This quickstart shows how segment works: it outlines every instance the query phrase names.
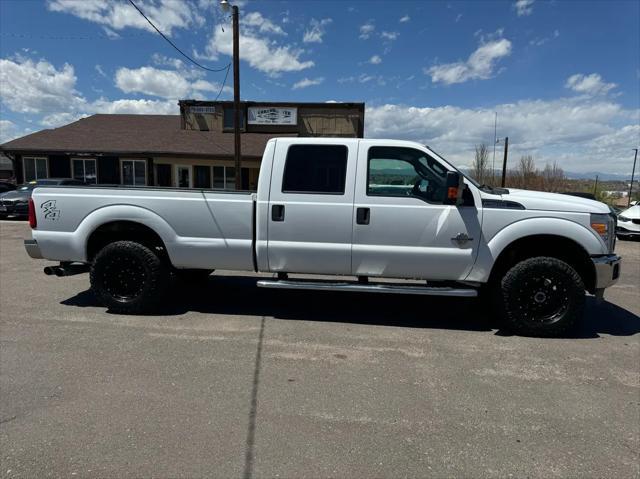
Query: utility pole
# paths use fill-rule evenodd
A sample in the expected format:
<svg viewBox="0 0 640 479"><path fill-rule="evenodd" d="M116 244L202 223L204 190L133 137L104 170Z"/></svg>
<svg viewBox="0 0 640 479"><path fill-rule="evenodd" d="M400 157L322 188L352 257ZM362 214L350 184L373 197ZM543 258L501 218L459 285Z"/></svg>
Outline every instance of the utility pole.
<svg viewBox="0 0 640 479"><path fill-rule="evenodd" d="M240 102L240 84L239 61L239 9L236 5L231 6L228 0L221 0L220 4L223 10L227 13L230 8L232 13L233 59L234 95L234 159L235 181L235 189L240 190L242 186L241 169L241 138L240 123L241 119Z"/></svg>
<svg viewBox="0 0 640 479"><path fill-rule="evenodd" d="M504 155L502 173L501 187L505 187L506 177L507 162L508 152L508 144L509 142L508 137L505 137Z"/></svg>
<svg viewBox="0 0 640 479"><path fill-rule="evenodd" d="M240 102L239 51L239 9L235 4L232 8L233 36L233 64L234 86L234 157L235 179L235 189L239 191L242 187L241 168L241 140L240 123L241 119Z"/></svg>
<svg viewBox="0 0 640 479"><path fill-rule="evenodd" d="M637 156L638 152L638 148L633 149L635 150L634 160L632 172L630 186L629 185L628 201L628 205L626 206L630 207L630 205L632 193L633 186L634 176L636 165Z"/></svg>
<svg viewBox="0 0 640 479"><path fill-rule="evenodd" d="M492 171L491 178L492 176L492 181L493 185L491 186L495 185L495 155L496 151L497 135L497 111L495 112L494 123L494 135L493 150Z"/></svg>
<svg viewBox="0 0 640 479"><path fill-rule="evenodd" d="M598 175L596 175L593 194L595 197L597 194L598 179L599 179Z"/></svg>

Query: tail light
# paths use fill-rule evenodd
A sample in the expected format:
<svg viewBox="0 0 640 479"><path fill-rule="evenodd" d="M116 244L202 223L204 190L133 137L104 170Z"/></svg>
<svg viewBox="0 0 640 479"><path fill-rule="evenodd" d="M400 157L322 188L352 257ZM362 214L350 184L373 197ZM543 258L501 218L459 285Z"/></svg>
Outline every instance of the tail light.
<svg viewBox="0 0 640 479"><path fill-rule="evenodd" d="M32 198L29 198L28 205L28 216L29 224L32 229L35 229L37 226L37 221L34 202Z"/></svg>

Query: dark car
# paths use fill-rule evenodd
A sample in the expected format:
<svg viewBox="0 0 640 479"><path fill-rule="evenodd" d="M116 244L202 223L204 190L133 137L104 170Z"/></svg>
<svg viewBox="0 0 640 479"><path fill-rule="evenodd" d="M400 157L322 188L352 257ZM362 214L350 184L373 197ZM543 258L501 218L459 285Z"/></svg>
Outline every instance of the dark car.
<svg viewBox="0 0 640 479"><path fill-rule="evenodd" d="M69 178L49 178L34 181L17 186L15 190L0 194L0 220L9 216L24 217L28 217L28 203L34 189L39 186L86 186L85 182Z"/></svg>
<svg viewBox="0 0 640 479"><path fill-rule="evenodd" d="M10 191L12 191L16 189L16 185L13 185L15 184L4 181L0 181L0 194Z"/></svg>

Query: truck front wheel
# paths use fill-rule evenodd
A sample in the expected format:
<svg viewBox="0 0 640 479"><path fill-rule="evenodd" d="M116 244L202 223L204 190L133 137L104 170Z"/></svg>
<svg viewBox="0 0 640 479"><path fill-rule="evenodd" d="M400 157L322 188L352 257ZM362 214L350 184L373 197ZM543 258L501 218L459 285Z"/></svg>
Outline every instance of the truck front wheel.
<svg viewBox="0 0 640 479"><path fill-rule="evenodd" d="M585 300L585 286L579 274L568 264L558 259L550 257L536 257L521 261L508 270L502 279L496 292L498 307L507 327L518 334L549 337L560 336L571 330L582 317Z"/></svg>
<svg viewBox="0 0 640 479"><path fill-rule="evenodd" d="M124 314L138 314L152 311L162 300L167 287L168 277L168 269L166 265L152 250L141 244L131 241L118 241L109 244L102 249L96 256L90 272L90 280L92 289L100 301L112 312Z"/></svg>

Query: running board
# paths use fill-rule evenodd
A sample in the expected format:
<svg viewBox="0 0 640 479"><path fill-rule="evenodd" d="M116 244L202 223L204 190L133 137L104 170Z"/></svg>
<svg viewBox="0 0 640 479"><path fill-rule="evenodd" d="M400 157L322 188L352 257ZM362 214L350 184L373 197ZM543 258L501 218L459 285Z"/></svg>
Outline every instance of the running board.
<svg viewBox="0 0 640 479"><path fill-rule="evenodd" d="M413 285L409 286L398 284L364 283L343 282L292 280L258 280L257 287L277 289L314 290L358 292L401 294L438 296L465 297L477 297L478 292L474 289L468 288L434 287Z"/></svg>

